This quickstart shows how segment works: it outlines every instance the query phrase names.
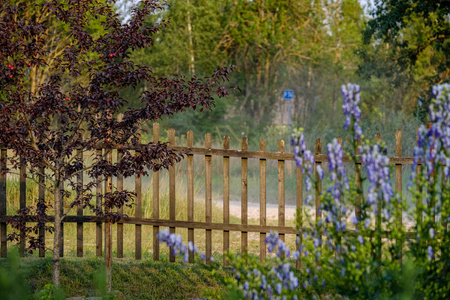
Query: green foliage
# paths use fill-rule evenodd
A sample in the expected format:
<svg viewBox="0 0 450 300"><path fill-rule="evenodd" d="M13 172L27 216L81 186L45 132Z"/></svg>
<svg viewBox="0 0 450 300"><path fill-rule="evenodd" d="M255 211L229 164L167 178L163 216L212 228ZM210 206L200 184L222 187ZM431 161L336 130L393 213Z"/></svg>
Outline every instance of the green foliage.
<svg viewBox="0 0 450 300"><path fill-rule="evenodd" d="M20 259L17 249L14 248L8 252L8 258L5 264L0 267L0 299L10 300L21 299L26 299L31 295L29 286L24 279L24 276L19 267Z"/></svg>

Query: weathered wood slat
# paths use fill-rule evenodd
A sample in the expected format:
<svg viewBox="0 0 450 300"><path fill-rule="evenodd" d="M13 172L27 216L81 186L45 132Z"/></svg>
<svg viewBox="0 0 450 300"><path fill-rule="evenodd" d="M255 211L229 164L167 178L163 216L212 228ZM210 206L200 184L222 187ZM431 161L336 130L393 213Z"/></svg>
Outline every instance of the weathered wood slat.
<svg viewBox="0 0 450 300"><path fill-rule="evenodd" d="M382 222L382 199L377 199L377 213L375 223L375 229L381 230ZM378 259L381 259L382 240L379 236L376 241L377 252L378 251L377 255ZM382 144L381 143L382 137L380 133L376 133L375 139L376 143Z"/></svg>
<svg viewBox="0 0 450 300"><path fill-rule="evenodd" d="M61 230L59 238L60 240L60 257L63 257L64 255L64 224L61 224ZM63 196L61 202L62 200L62 202L60 206L61 215L63 215L64 211L64 196ZM60 187L61 195L65 195L64 194L64 181L61 181Z"/></svg>
<svg viewBox="0 0 450 300"><path fill-rule="evenodd" d="M105 226L105 256L106 278L106 286L107 290L111 290L112 284L112 222L106 219ZM105 193L112 193L112 177L107 177L105 181ZM112 149L105 149L105 160L112 164ZM105 207L105 212L110 213L112 209Z"/></svg>
<svg viewBox="0 0 450 300"><path fill-rule="evenodd" d="M303 175L300 168L296 167L296 198L297 218L299 221L300 228L302 226L303 215L302 217L303 210ZM297 249L301 256L300 246L301 248L302 242L302 235L298 234L297 235ZM296 268L299 269L302 267L300 258L299 258L296 263Z"/></svg>
<svg viewBox="0 0 450 300"><path fill-rule="evenodd" d="M399 205L398 209L399 209L398 213L399 213L397 221L398 222L398 226L401 227L402 225L402 198L401 200L402 192L402 165L400 164L396 164L395 167L395 189L397 193L399 193L400 197L398 205ZM395 155L399 158L402 154L402 133L400 130L396 130L395 135ZM400 240L396 240L399 246L399 251L398 255L401 261L402 253L402 248L403 242L400 238Z"/></svg>
<svg viewBox="0 0 450 300"><path fill-rule="evenodd" d="M178 151L185 151L191 154L196 155L224 156L242 158L257 159L278 160L293 161L294 157L292 153L264 152L247 150L246 151L240 150L225 149L207 148L209 149L194 147L190 147L176 146L171 149ZM413 164L415 158L411 157L398 157L394 156L389 158L391 164L400 164L404 165ZM118 149L122 148L130 150L142 149L146 144L136 146L128 145L119 145L119 144L114 147ZM315 162L328 162L328 158L326 154L314 154ZM100 143L94 146L96 149L107 148L107 144ZM345 155L342 159L344 163L354 162Z"/></svg>
<svg viewBox="0 0 450 300"><path fill-rule="evenodd" d="M84 223L81 222L77 223L77 257L83 257L83 224ZM77 175L77 193L78 195L82 193L83 191L83 174L82 172ZM78 205L77 208L77 213L78 217L83 215L83 209L82 205ZM81 161L83 161L83 151L81 150L77 150L77 158Z"/></svg>
<svg viewBox="0 0 450 300"><path fill-rule="evenodd" d="M176 209L175 207L176 203L175 194L176 196L175 186L176 182L175 181L175 161L174 164L170 166L169 167L169 219L171 220L175 220L176 213ZM175 144L175 130L171 128L168 132L169 138L169 144L172 148ZM175 256L172 251L170 251L169 256L169 261L171 262L175 262ZM175 227L170 227L169 229L171 234L175 234Z"/></svg>
<svg viewBox="0 0 450 300"><path fill-rule="evenodd" d="M187 203L188 213L187 211L188 222L194 222L194 156L190 154L191 155L187 155ZM193 131L189 130L187 133L187 146L192 148L193 144ZM194 228L188 228L188 241L194 245ZM192 263L194 262L194 251L189 250L189 262Z"/></svg>
<svg viewBox="0 0 450 300"><path fill-rule="evenodd" d="M96 226L96 256L99 257L103 255L102 253L103 249L102 243L103 239L102 234L103 236L102 223L97 221ZM102 204L101 206L102 200L102 186L101 182L102 178L103 177L99 176L96 179L96 208L101 210L102 208ZM96 153L97 160L101 160L102 158L102 149L98 149L97 148Z"/></svg>
<svg viewBox="0 0 450 300"><path fill-rule="evenodd" d="M154 171L152 181L153 187L153 218L158 220L159 216L159 192L160 184L159 171ZM159 242L158 238L159 226L153 226L153 260L158 261L159 259ZM153 142L156 143L159 141L159 132L160 130L159 123L153 123Z"/></svg>
<svg viewBox="0 0 450 300"><path fill-rule="evenodd" d="M181 221L179 220L174 221L161 219L153 219L129 217L125 217L119 220L125 224L136 224L152 226L165 227L190 228L207 230L224 230L240 232L240 231L261 233L262 232L268 233L271 231L277 231L278 233L289 234L297 234L297 229L289 227L271 226L250 225L234 224L213 223ZM81 222L85 223L106 222L105 218L87 215L81 216L69 215L64 217L63 222L66 223L74 223ZM415 238L417 233L410 231L412 232L407 232L407 238ZM7 218L15 216L0 216L0 222L5 222ZM49 223L54 221L54 216L48 216ZM386 236L389 232L383 231L382 236ZM349 234L353 232L348 229Z"/></svg>
<svg viewBox="0 0 450 300"><path fill-rule="evenodd" d="M142 177L140 173L135 176L135 191L136 195L135 202L135 217L140 218L142 217ZM135 229L135 259L141 260L142 256L142 228L140 224L136 224ZM136 132L139 143L141 142L141 125L140 123L137 132ZM136 150L135 153L136 156L140 155L140 150Z"/></svg>
<svg viewBox="0 0 450 300"><path fill-rule="evenodd" d="M316 182L315 197L315 213L316 219L318 219L322 216L320 208L321 204L321 199L320 199L322 191L322 180L320 180L320 177L317 170L319 166L322 167L321 165L321 161L316 160L315 163L315 178ZM315 153L316 155L321 154L322 150L322 146L320 138L317 138L315 144Z"/></svg>
<svg viewBox="0 0 450 300"><path fill-rule="evenodd" d="M45 169L40 167L39 172L39 179L38 198L38 203L41 205L45 203ZM43 228L39 228L39 238L42 242L44 247L45 247L45 229ZM40 249L39 247L39 257L45 257L45 248L41 247Z"/></svg>
<svg viewBox="0 0 450 300"><path fill-rule="evenodd" d="M212 161L212 156L208 155L205 155L205 219L206 223L212 223L212 171L211 167ZM205 243L206 249L205 253L206 259L205 261L207 265L211 263L212 247L212 232L210 229L206 229L206 238ZM210 150L211 147L211 133L206 133L205 136L205 147Z"/></svg>
<svg viewBox="0 0 450 300"><path fill-rule="evenodd" d="M123 241L124 233L124 227L123 223L117 223L117 258L123 258L124 253L123 250L124 245ZM123 176L124 175L119 173L117 176L117 182L116 186L118 191L122 191L124 186L124 181ZM117 152L117 162L120 162L122 159L123 153L120 149ZM119 114L117 117L117 122L122 122L123 118L123 114ZM119 214L123 214L123 207L119 207L118 212Z"/></svg>
<svg viewBox="0 0 450 300"><path fill-rule="evenodd" d="M285 161L283 160L278 160L278 226L285 226ZM285 149L283 140L278 140L278 152L280 153L284 153ZM280 234L280 238L284 243L285 239L285 238L284 234Z"/></svg>
<svg viewBox="0 0 450 300"><path fill-rule="evenodd" d="M266 209L267 205L266 200L266 165L267 163L265 159L260 159L260 216L260 226L266 226L266 214L267 216ZM266 257L266 245L265 241L266 235L265 233L260 233L260 262L264 261ZM265 139L261 139L259 143L259 149L262 153L266 151L266 143Z"/></svg>
<svg viewBox="0 0 450 300"><path fill-rule="evenodd" d="M248 159L244 157L241 160L241 224L245 226L248 224ZM248 235L246 231L241 231L241 252L246 254L248 246ZM246 137L242 138L241 147L242 150L245 151L248 149L248 141Z"/></svg>
<svg viewBox="0 0 450 300"><path fill-rule="evenodd" d="M2 170L6 170L7 149L1 148L0 151L0 218L6 215L7 210L6 209L6 203L7 199L6 190L6 173L2 172ZM7 240L6 242L7 234L7 229L4 217L0 222L0 257L4 258L7 257Z"/></svg>
<svg viewBox="0 0 450 300"><path fill-rule="evenodd" d="M22 158L20 158L21 162L20 170L20 174L19 201L19 205L20 209L24 209L26 206L26 197L27 199L26 192L26 169L25 160ZM21 256L24 256L25 252L25 246L26 242L25 235L25 231L22 230L20 234L20 241L19 252Z"/></svg>
<svg viewBox="0 0 450 300"><path fill-rule="evenodd" d="M357 190L357 192L355 196L355 215L359 221L361 218L361 201L363 192L362 189L361 176L362 166L360 162L356 163L355 164L355 182ZM356 150L357 152L360 145L361 145L361 141L357 140L359 141L356 141Z"/></svg>
<svg viewBox="0 0 450 300"><path fill-rule="evenodd" d="M230 161L229 157L225 156L223 158L223 220L224 224L229 224L230 220L230 183L229 179L230 175ZM228 230L224 230L223 235L223 254L229 252L230 240L230 234ZM225 136L223 140L223 149L229 149L230 145L230 140L229 136ZM229 264L225 254L222 259L225 266Z"/></svg>

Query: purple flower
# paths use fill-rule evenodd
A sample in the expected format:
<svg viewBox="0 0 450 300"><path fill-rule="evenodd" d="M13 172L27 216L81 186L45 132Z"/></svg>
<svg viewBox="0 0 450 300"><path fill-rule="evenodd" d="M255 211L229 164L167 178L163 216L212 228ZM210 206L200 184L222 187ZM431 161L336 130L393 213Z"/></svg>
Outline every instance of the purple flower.
<svg viewBox="0 0 450 300"><path fill-rule="evenodd" d="M431 239L434 239L435 235L435 232L433 228L430 228L429 230L429 234Z"/></svg>
<svg viewBox="0 0 450 300"><path fill-rule="evenodd" d="M450 84L441 84L433 87L433 95L435 96L429 108L429 114L432 125L429 129L422 125L418 131L418 141L417 146L414 150L414 162L412 166L413 173L411 176L410 186L416 174L414 172L420 160L425 166L424 171L426 175L425 180L430 180L435 168L437 164L443 165L443 171L446 178L448 178L450 174L450 158L448 155L450 148Z"/></svg>
<svg viewBox="0 0 450 300"><path fill-rule="evenodd" d="M282 287L281 283L278 283L276 286L276 291L280 296L282 291Z"/></svg>
<svg viewBox="0 0 450 300"><path fill-rule="evenodd" d="M364 244L364 238L360 235L358 235L358 241L361 243L359 244Z"/></svg>
<svg viewBox="0 0 450 300"><path fill-rule="evenodd" d="M354 125L355 137L356 140L360 140L363 134L361 127L357 124L360 123L361 111L358 105L360 101L360 88L357 84L349 84L341 86L341 90L344 100L342 108L344 113L345 117L344 129L347 129L351 125L352 121Z"/></svg>
<svg viewBox="0 0 450 300"><path fill-rule="evenodd" d="M385 201L389 203L394 194L390 182L389 159L385 152L387 152L386 148L377 143L372 145L367 144L363 146L360 146L359 151L361 155L362 164L365 164L368 175L368 179L370 183L368 194L368 202L371 204L375 204L378 196L378 190L381 190Z"/></svg>
<svg viewBox="0 0 450 300"><path fill-rule="evenodd" d="M432 246L428 246L427 251L428 255L428 259L431 260L433 259L434 255L433 249Z"/></svg>

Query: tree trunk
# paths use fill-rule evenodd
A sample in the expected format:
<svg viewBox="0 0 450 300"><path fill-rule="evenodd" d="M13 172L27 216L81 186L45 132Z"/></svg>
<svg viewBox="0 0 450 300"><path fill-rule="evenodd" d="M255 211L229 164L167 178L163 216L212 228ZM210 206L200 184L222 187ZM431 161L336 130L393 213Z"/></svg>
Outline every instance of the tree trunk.
<svg viewBox="0 0 450 300"><path fill-rule="evenodd" d="M55 228L54 233L53 261L53 284L58 288L60 284L60 254L62 231L62 226L61 228L62 220L62 215L61 211L62 205L62 196L60 187L61 183L60 173L58 171L55 175L55 183L54 192L55 190L54 199L55 222L54 224Z"/></svg>
<svg viewBox="0 0 450 300"><path fill-rule="evenodd" d="M188 4L187 13L187 24L188 30L189 44L190 50L189 48L190 54L190 61L189 70L191 74L191 75L195 75L195 56L194 52L193 39L191 23L190 11L191 7L190 4L190 0L187 0L187 6Z"/></svg>

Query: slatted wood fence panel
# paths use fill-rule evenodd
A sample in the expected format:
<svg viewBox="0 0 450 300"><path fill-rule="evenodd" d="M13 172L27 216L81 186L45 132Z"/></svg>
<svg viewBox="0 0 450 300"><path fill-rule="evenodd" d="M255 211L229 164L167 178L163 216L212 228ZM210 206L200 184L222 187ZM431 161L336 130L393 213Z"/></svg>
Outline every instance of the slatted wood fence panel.
<svg viewBox="0 0 450 300"><path fill-rule="evenodd" d="M295 229L286 226L286 164L295 161L292 153L286 153L284 141L278 140L278 152L266 152L266 140L261 139L259 143L259 151L248 151L248 139L242 138L239 151L230 149L230 139L227 135L223 140L223 147L216 149L212 148L211 134L205 134L204 148L194 147L192 131L188 131L186 137L186 146L176 146L175 130L168 130L169 147L175 150L187 151L186 159L187 163L186 173L187 181L187 220L176 220L176 175L175 166L169 167L169 219L160 219L160 171L153 172L152 181L152 204L153 210L151 218L144 218L142 211L142 180L146 178L139 175L135 176L135 188L136 196L134 216L122 218L117 224L117 258L124 257L124 224L135 224L135 259L142 259L142 245L147 243L146 238L142 239L142 226L153 226L153 240L152 251L154 260L160 260L160 251L157 235L161 227L169 227L172 234L186 228L189 242L194 243L194 230L205 230L206 263L210 263L212 255L212 230L223 231L223 252L230 251L230 231L241 232L241 251L246 253L248 246L248 232L259 232L259 254L262 261L266 256L265 238L268 232L277 230L284 241L286 234L294 235L301 243L302 238ZM91 222L96 223L96 256L103 256L103 246L109 245L106 255L111 255L112 231L111 223L105 223L105 244L103 244L103 219L97 216L85 215L82 207L77 207L76 215L66 215L64 222L73 222L77 224L76 252L78 257L84 256L84 223ZM248 159L257 159L259 163L259 225L250 225L248 221ZM230 224L230 158L239 158L241 165L241 213L240 224ZM212 156L222 157L223 179L223 222L219 223L213 222L212 215ZM194 221L194 156L203 157L205 165L205 195L204 199L205 213L205 222ZM273 160L277 162L278 207L277 226L267 226L267 160ZM6 257L7 244L6 207L7 200L6 189L6 174L0 174L0 257ZM395 164L395 191L402 193L402 165L414 163L412 157L402 157L401 132L397 131L395 135L395 157L390 157L391 163ZM322 141L317 139L315 145L315 175L317 182L315 189L315 218L321 218L320 197L322 191L322 184L317 170L328 158L322 152ZM296 168L295 177L296 190L295 195L296 207L300 212L303 208L303 176L299 168ZM26 168L21 168L20 173L20 208L26 207ZM96 207L100 208L102 200L101 195L103 191L110 192L112 188L112 178L106 178L105 185L98 184L96 188ZM111 162L113 151L99 144L95 151L96 158L104 158ZM43 204L45 196L43 171L41 169L38 201ZM357 186L361 194L361 163L356 163L355 174ZM160 142L160 126L156 122L153 126L153 143ZM0 169L6 169L7 150L2 148L0 152ZM116 188L121 191L124 187L124 176L117 176ZM127 147L138 155L144 145ZM357 196L355 214L359 215L360 196ZM77 183L80 187L83 183L83 173L77 176ZM122 152L117 149L117 162L122 158ZM77 151L78 159L83 159L83 151ZM194 254L189 252L189 262L193 262ZM26 241L21 240L20 244L22 253ZM376 140L381 142L381 134L376 134ZM43 239L46 233L40 230L39 234ZM175 257L170 253L170 262L175 261ZM380 220L378 215L375 221L378 227ZM40 249L39 256L44 256L44 252ZM401 214L397 220L401 226ZM351 162L348 158L344 158L344 162ZM297 268L302 267L298 261ZM102 182L100 177L95 181ZM118 213L124 213L122 208ZM223 263L227 264L225 256Z"/></svg>

